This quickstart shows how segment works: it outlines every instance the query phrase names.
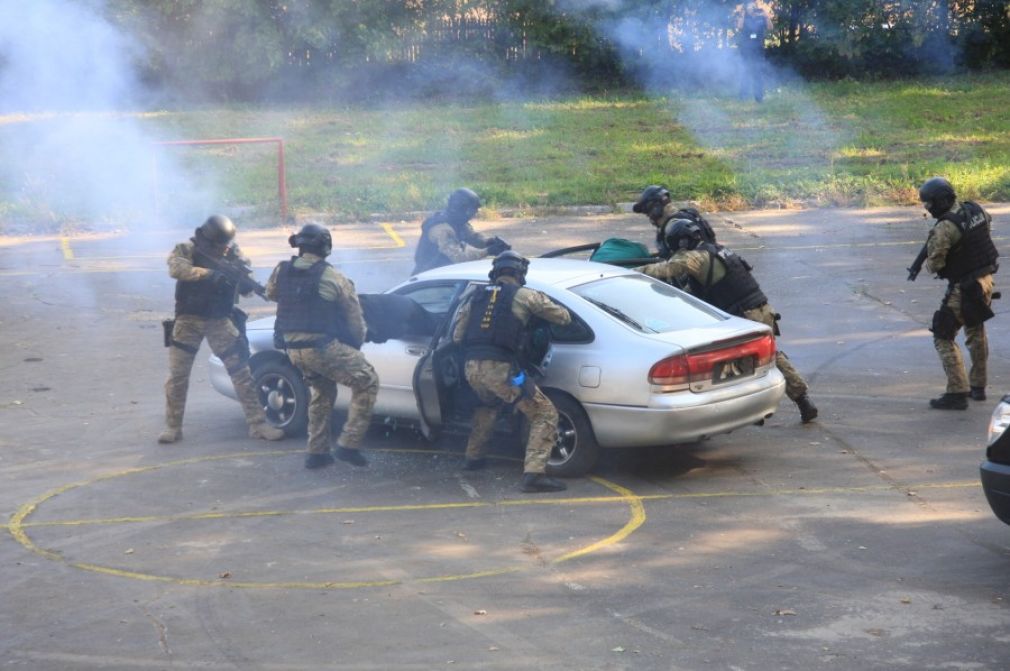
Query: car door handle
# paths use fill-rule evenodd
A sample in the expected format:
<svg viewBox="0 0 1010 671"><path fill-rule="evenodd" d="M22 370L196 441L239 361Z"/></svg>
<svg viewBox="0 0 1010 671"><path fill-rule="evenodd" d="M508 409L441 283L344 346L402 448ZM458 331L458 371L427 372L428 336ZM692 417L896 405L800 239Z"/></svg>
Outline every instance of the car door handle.
<svg viewBox="0 0 1010 671"><path fill-rule="evenodd" d="M407 346L405 349L406 353L411 355L420 357L427 353L428 349L422 346Z"/></svg>

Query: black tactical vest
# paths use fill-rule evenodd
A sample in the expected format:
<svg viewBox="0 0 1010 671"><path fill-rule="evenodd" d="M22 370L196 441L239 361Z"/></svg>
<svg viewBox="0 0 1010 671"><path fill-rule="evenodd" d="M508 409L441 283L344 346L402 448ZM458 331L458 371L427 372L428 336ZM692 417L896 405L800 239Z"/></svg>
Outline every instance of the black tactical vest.
<svg viewBox="0 0 1010 671"><path fill-rule="evenodd" d="M430 237L430 231L435 225L448 223L444 211L438 211L433 214L422 223L422 232L415 253L415 265L412 275L431 269L451 264L451 260L440 251L435 243Z"/></svg>
<svg viewBox="0 0 1010 671"><path fill-rule="evenodd" d="M237 287L231 283L213 283L210 279L195 281L177 281L175 295L175 316L190 315L205 318L225 318L230 316L236 303ZM210 264L203 255L194 249L192 263L195 267L209 268ZM229 248L225 256L230 260L236 260L234 249ZM194 248L197 243L193 240Z"/></svg>
<svg viewBox="0 0 1010 671"><path fill-rule="evenodd" d="M323 299L319 294L319 287L322 274L331 265L321 259L306 269L295 268L296 256L289 261L283 262L277 276L277 313L274 330L282 333L293 332L313 333L332 336L347 344L357 347L360 343L348 342L346 321L336 302Z"/></svg>
<svg viewBox="0 0 1010 671"><path fill-rule="evenodd" d="M976 203L965 201L956 212L952 211L941 216L939 220L948 220L955 224L962 233L962 239L948 251L945 264L938 274L941 277L955 283L974 275L978 276L996 272L999 254L990 235L990 216Z"/></svg>
<svg viewBox="0 0 1010 671"><path fill-rule="evenodd" d="M704 284L689 275L689 284L692 293L703 300L731 314L742 316L744 311L759 307L769 302L750 272L750 267L740 256L721 246L707 243L702 243L695 249L708 252L711 256L709 274ZM726 273L722 279L713 285L711 280L714 270L714 265L718 259L725 265Z"/></svg>
<svg viewBox="0 0 1010 671"><path fill-rule="evenodd" d="M490 284L477 290L470 300L469 318L463 340L467 359L510 361L515 360L523 338L525 325L512 311L512 305L516 294L520 287L512 283Z"/></svg>

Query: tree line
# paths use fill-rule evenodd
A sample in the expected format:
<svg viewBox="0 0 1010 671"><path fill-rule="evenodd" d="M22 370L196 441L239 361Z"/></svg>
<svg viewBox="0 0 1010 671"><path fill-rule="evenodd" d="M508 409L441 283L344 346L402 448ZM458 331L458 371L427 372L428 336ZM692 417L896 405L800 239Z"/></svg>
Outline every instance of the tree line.
<svg viewBox="0 0 1010 671"><path fill-rule="evenodd" d="M108 17L143 45L140 68L146 80L206 98L241 100L358 100L379 97L472 96L549 91L624 88L655 84L688 86L712 79L714 66L731 71L741 2L729 0L325 0L107 0ZM941 74L955 71L1010 67L1010 2L1006 0L782 0L762 4L774 21L768 42L768 58L788 71L815 78L882 77Z"/></svg>

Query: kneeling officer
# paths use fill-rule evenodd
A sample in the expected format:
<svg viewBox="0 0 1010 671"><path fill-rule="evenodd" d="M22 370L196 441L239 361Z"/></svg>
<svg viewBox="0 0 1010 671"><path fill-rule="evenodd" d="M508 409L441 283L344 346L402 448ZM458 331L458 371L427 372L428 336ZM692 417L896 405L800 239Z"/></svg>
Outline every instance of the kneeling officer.
<svg viewBox="0 0 1010 671"><path fill-rule="evenodd" d="M289 244L299 249L299 255L279 264L275 269L266 287L268 297L278 302L275 331L282 339L290 360L301 371L310 387L311 397L308 412L308 455L305 462L306 468L314 469L335 463L330 451L331 419L338 383L349 387L352 393L347 418L337 442L336 457L357 466L367 466L367 461L357 448L368 428L378 389L378 375L359 350L365 338L366 327L353 283L324 260L333 247L329 230L311 222L289 238Z"/></svg>
<svg viewBox="0 0 1010 671"><path fill-rule="evenodd" d="M463 345L465 356L465 378L482 402L474 412L473 426L466 450L465 470L477 470L485 467L484 449L491 436L498 412L503 404L514 404L515 409L524 414L530 424L521 490L525 492L561 491L567 488L564 483L545 474L547 462L557 438L558 413L551 402L519 366L516 358L531 316L536 316L559 325L571 323L571 313L540 292L523 287L529 261L513 251L504 251L494 258L489 276L491 284L477 289L464 299L455 317L452 341Z"/></svg>

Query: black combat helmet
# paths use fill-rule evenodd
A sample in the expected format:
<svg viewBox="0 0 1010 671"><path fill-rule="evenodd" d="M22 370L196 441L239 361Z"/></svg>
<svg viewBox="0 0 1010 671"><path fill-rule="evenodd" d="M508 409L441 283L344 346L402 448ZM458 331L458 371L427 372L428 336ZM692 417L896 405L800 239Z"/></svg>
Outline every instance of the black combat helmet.
<svg viewBox="0 0 1010 671"><path fill-rule="evenodd" d="M925 182L919 189L920 200L932 216L939 217L949 211L956 201L956 193L952 184L946 179L942 177L933 177Z"/></svg>
<svg viewBox="0 0 1010 671"><path fill-rule="evenodd" d="M306 223L298 233L290 236L288 240L290 247L298 247L300 255L307 252L323 257L328 256L332 248L332 240L330 232L324 227L316 223Z"/></svg>
<svg viewBox="0 0 1010 671"><path fill-rule="evenodd" d="M227 217L222 215L212 215L200 226L195 231L197 237L210 244L217 246L226 247L234 238L236 234L236 227L232 221Z"/></svg>
<svg viewBox="0 0 1010 671"><path fill-rule="evenodd" d="M450 219L459 218L466 221L475 216L481 205L479 197L473 190L466 188L459 188L450 194L447 203L446 212Z"/></svg>
<svg viewBox="0 0 1010 671"><path fill-rule="evenodd" d="M650 185L644 189L639 198L632 208L634 212L639 213L646 214L654 224L661 216L665 207L671 200L669 190L660 185Z"/></svg>
<svg viewBox="0 0 1010 671"><path fill-rule="evenodd" d="M499 254L493 259L491 271L489 273L489 278L494 281L503 274L510 274L518 280L520 285L525 284L525 277L529 264L528 260L516 252L508 250Z"/></svg>
<svg viewBox="0 0 1010 671"><path fill-rule="evenodd" d="M665 224L663 231L663 239L668 249L673 253L680 249L694 249L705 237L704 232L699 224L689 219L672 219Z"/></svg>

